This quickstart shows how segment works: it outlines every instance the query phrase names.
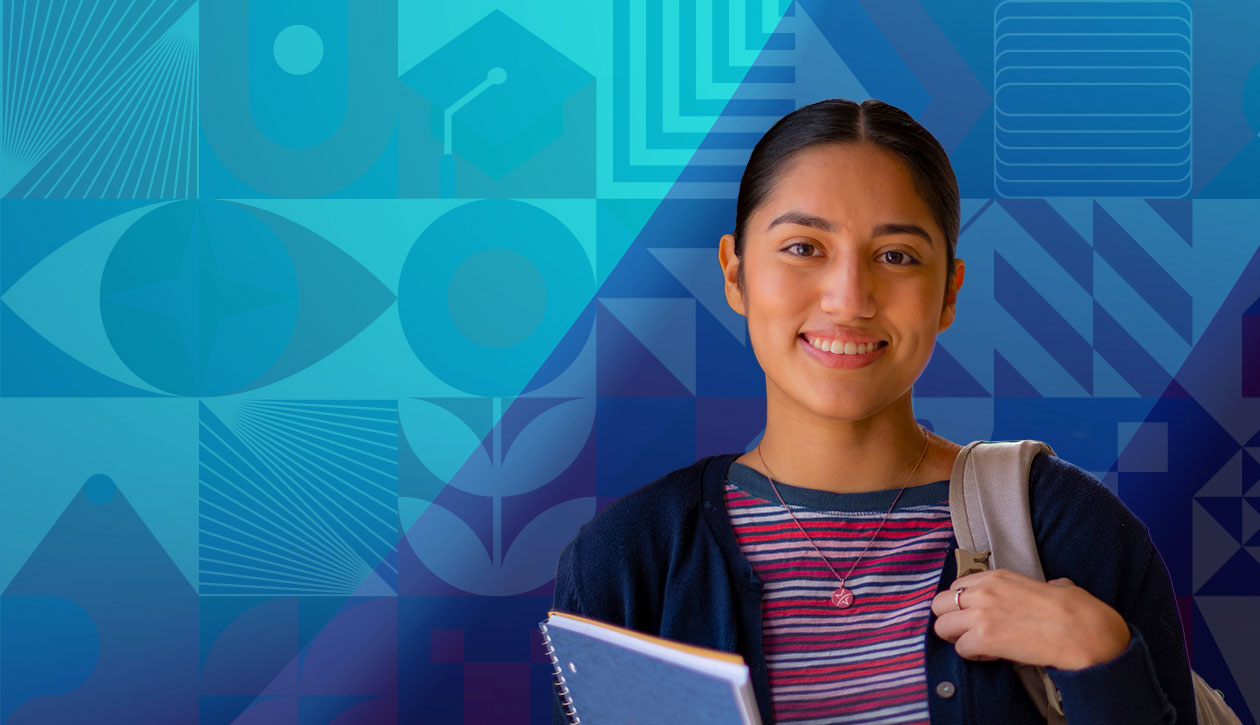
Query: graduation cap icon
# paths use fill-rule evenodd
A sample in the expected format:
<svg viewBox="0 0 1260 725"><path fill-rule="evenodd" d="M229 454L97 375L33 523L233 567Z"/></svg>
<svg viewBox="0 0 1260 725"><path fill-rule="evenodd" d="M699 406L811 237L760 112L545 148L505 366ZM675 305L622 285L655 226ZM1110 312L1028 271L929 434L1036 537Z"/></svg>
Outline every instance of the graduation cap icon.
<svg viewBox="0 0 1260 725"><path fill-rule="evenodd" d="M401 80L430 101L429 125L432 136L442 141L442 196L454 195L455 155L496 179L501 179L564 134L564 102L592 82L593 76L499 10L495 10L402 75Z"/></svg>

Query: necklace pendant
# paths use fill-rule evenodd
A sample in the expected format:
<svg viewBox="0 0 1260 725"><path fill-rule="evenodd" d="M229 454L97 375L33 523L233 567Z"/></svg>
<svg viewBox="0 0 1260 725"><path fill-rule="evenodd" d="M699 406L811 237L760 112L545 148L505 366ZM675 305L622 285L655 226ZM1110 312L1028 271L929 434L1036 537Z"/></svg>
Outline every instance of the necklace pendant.
<svg viewBox="0 0 1260 725"><path fill-rule="evenodd" d="M845 609L849 608L853 604L854 598L853 593L846 587L842 585L833 591L831 599L831 603L838 608Z"/></svg>

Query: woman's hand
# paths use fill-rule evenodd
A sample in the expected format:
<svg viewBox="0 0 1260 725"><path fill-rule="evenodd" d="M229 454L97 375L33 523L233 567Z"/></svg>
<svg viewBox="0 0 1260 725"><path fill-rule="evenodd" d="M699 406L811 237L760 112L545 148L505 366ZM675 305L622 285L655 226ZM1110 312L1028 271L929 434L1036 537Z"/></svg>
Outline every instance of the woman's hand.
<svg viewBox="0 0 1260 725"><path fill-rule="evenodd" d="M1006 659L1017 662L1069 670L1080 669L1112 660L1128 647L1130 635L1127 623L1114 609L1065 578L1042 582L1010 570L998 569L968 575L957 579L949 589L936 595L931 610L938 616L933 630L942 638L955 644L956 652L963 658L974 660ZM959 588L965 589L959 598L956 593Z"/></svg>

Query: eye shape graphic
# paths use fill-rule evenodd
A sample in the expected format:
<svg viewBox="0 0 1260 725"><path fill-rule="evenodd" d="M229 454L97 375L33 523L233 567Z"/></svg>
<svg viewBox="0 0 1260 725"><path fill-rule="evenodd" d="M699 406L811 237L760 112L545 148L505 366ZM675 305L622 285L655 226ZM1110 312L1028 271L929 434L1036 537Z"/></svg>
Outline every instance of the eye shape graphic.
<svg viewBox="0 0 1260 725"><path fill-rule="evenodd" d="M267 211L231 202L190 199L146 207L109 219L64 244L16 281L0 298L26 325L71 357L105 375L142 390L184 396L214 396L256 389L287 377L318 361L362 330L396 300L392 292L338 247L302 226ZM58 380L5 379L6 395L22 395L24 385L45 393L58 388ZM22 351L9 349L5 356L22 356Z"/></svg>

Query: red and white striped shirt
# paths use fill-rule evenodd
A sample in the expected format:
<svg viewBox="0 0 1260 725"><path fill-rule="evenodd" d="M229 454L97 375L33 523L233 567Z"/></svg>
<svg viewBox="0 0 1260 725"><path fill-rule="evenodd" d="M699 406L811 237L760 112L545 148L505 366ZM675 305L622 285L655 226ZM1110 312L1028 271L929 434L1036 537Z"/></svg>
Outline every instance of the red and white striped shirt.
<svg viewBox="0 0 1260 725"><path fill-rule="evenodd" d="M900 489L858 493L833 493L775 482L780 493L837 573L843 577L870 541L870 547L846 582L854 597L853 606L842 610L831 604L831 594L840 584L777 499L766 476L741 463L732 462L725 486L727 506L739 545L763 584L763 649L769 676L776 722L801 723L928 723L928 710L923 648L931 601L937 589L952 532L946 480L907 488L876 538L871 540Z"/></svg>

